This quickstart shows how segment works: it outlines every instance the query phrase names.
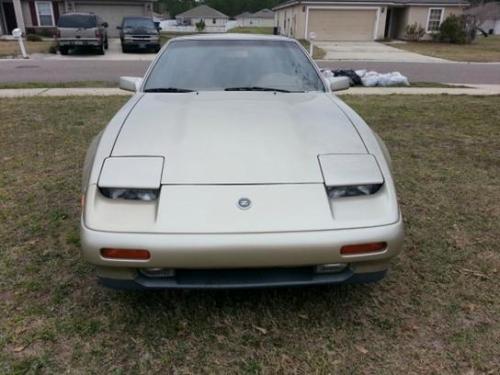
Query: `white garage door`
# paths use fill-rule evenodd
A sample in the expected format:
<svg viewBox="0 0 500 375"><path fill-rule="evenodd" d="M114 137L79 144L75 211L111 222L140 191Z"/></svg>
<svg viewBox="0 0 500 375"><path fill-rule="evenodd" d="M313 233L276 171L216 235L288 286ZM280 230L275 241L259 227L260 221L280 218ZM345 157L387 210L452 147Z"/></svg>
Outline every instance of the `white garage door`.
<svg viewBox="0 0 500 375"><path fill-rule="evenodd" d="M145 12L144 5L130 5L126 4L106 5L87 4L75 3L76 12L90 12L100 16L103 20L109 24L108 31L108 37L117 37L119 34L119 30L117 30L117 26L121 25L123 17L130 16L144 16Z"/></svg>
<svg viewBox="0 0 500 375"><path fill-rule="evenodd" d="M309 9L308 32L316 32L316 40L333 41L369 41L374 40L374 32L377 15L376 10L361 9L357 10L337 9Z"/></svg>

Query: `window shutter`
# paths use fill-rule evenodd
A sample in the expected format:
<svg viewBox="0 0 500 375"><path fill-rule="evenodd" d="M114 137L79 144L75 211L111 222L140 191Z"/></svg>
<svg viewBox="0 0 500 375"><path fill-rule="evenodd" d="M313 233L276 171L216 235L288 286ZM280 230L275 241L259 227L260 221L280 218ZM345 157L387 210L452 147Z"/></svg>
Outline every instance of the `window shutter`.
<svg viewBox="0 0 500 375"><path fill-rule="evenodd" d="M37 17L35 5L34 1L29 1L29 6L32 23L33 26L38 26L38 22Z"/></svg>

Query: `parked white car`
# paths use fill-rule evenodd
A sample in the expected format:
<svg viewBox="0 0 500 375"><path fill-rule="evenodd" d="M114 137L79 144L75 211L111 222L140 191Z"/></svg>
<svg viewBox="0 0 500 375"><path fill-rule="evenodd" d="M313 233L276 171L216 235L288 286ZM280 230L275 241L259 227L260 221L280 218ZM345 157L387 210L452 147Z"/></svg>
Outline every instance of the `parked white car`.
<svg viewBox="0 0 500 375"><path fill-rule="evenodd" d="M227 35L198 35L172 39L160 52L143 78L122 78L120 87L136 92L91 145L85 162L81 227L81 241L84 258L97 266L99 278L104 285L120 288L223 288L277 286L376 281L384 276L390 259L400 251L403 235L403 226L390 167L390 159L384 144L355 112L331 92L346 87L342 81L335 81L329 86L308 54L296 41L281 36Z"/></svg>

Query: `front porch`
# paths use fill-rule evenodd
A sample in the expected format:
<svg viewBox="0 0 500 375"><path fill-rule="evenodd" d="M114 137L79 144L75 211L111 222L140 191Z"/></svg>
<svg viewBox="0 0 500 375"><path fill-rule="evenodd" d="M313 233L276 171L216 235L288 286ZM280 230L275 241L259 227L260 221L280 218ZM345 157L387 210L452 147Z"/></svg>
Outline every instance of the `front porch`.
<svg viewBox="0 0 500 375"><path fill-rule="evenodd" d="M60 8L64 5L61 1L36 0L0 0L0 35L11 35L13 29L17 28L21 29L24 33L35 33L50 36L58 20L60 12Z"/></svg>
<svg viewBox="0 0 500 375"><path fill-rule="evenodd" d="M0 0L0 35L11 35L12 31L16 28L21 28L24 32L25 28L21 0Z"/></svg>

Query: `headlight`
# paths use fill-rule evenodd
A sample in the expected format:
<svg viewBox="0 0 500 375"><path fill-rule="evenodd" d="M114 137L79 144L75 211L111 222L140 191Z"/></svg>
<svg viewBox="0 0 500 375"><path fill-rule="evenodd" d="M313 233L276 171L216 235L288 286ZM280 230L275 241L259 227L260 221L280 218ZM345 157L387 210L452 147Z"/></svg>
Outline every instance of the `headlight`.
<svg viewBox="0 0 500 375"><path fill-rule="evenodd" d="M370 184L366 185L357 185L347 186L327 187L327 192L330 199L334 199L336 198L357 196L364 195L370 195L376 193L380 188L383 184Z"/></svg>
<svg viewBox="0 0 500 375"><path fill-rule="evenodd" d="M100 188L101 193L106 197L112 199L142 200L143 201L152 201L157 199L159 195L159 189L135 189L113 188Z"/></svg>

